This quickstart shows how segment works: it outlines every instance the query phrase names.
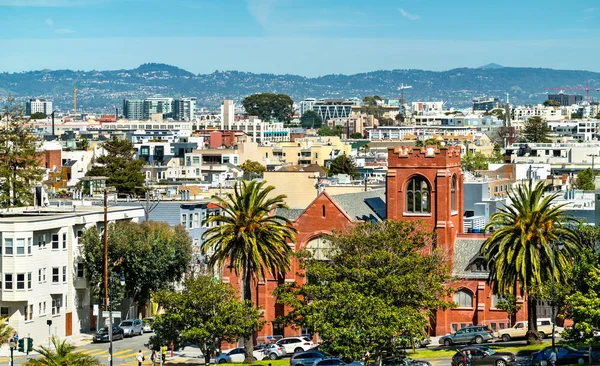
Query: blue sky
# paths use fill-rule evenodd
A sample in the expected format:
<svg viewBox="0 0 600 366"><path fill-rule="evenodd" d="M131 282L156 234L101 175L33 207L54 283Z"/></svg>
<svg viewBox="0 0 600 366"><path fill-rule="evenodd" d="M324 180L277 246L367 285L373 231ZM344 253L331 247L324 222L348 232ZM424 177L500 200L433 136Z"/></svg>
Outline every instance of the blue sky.
<svg viewBox="0 0 600 366"><path fill-rule="evenodd" d="M0 71L12 72L39 69L109 69L132 68L147 62L162 62L178 66L196 73L208 73L218 70L236 70L256 72L289 73L312 76L334 73L355 73L383 69L412 69L445 70L458 67L476 67L492 62L504 65L600 71L600 0L594 0L502 0L498 1L472 0L391 0L369 1L343 0L0 0Z"/></svg>

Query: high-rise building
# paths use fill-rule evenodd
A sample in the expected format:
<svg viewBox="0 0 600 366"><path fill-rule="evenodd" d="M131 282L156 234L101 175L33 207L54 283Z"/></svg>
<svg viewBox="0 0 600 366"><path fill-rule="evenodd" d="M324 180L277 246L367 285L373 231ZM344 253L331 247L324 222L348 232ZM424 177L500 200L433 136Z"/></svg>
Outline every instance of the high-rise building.
<svg viewBox="0 0 600 366"><path fill-rule="evenodd" d="M225 130L229 130L234 121L235 113L235 109L234 104L232 100L223 100L221 108L221 129Z"/></svg>
<svg viewBox="0 0 600 366"><path fill-rule="evenodd" d="M47 115L51 114L53 110L51 101L47 101L44 99L29 99L26 103L26 110L25 114L29 116L35 113L43 113Z"/></svg>
<svg viewBox="0 0 600 366"><path fill-rule="evenodd" d="M560 103L560 106L570 106L572 105L581 103L583 100L583 96L581 95L567 94L560 93L558 94L549 94L548 96L548 100L550 100L555 101Z"/></svg>
<svg viewBox="0 0 600 366"><path fill-rule="evenodd" d="M150 119L152 115L157 113L161 114L165 117L170 117L172 113L173 103L173 98L161 97L153 97L151 98L146 98L143 103L143 119L146 120Z"/></svg>
<svg viewBox="0 0 600 366"><path fill-rule="evenodd" d="M137 99L123 99L123 112L124 118L132 120L144 120L144 101Z"/></svg>
<svg viewBox="0 0 600 366"><path fill-rule="evenodd" d="M195 97L188 98L180 98L174 99L173 104L173 119L180 121L192 121L195 117L196 101Z"/></svg>
<svg viewBox="0 0 600 366"><path fill-rule="evenodd" d="M473 100L473 110L476 111L489 111L493 109L498 108L500 107L498 98L476 98L474 99Z"/></svg>
<svg viewBox="0 0 600 366"><path fill-rule="evenodd" d="M312 104L312 110L318 114L324 122L331 118L346 118L352 115L352 106L356 106L360 105L360 101L355 99L322 99Z"/></svg>
<svg viewBox="0 0 600 366"><path fill-rule="evenodd" d="M313 110L313 106L317 101L317 99L315 98L307 98L305 99L299 103L299 110L301 117L306 111L310 110Z"/></svg>

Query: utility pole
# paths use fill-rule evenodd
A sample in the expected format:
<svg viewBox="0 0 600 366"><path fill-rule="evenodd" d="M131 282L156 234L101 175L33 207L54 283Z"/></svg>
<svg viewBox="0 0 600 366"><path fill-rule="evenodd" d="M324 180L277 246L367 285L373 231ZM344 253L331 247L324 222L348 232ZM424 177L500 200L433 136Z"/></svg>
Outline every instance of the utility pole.
<svg viewBox="0 0 600 366"><path fill-rule="evenodd" d="M109 299L108 266L108 217L107 213L108 203L108 197L107 190L108 189L104 188L104 231L103 235L104 249L104 277L105 307L105 311L109 311L108 307L109 305Z"/></svg>

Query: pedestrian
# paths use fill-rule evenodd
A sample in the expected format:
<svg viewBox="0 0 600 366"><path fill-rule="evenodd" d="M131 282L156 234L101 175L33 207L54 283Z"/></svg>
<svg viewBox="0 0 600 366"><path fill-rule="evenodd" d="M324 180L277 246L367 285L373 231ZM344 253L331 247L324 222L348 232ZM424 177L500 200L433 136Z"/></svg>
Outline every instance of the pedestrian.
<svg viewBox="0 0 600 366"><path fill-rule="evenodd" d="M554 348L553 347L549 356L548 361L550 365L550 366L554 366L556 365L557 357L556 353Z"/></svg>
<svg viewBox="0 0 600 366"><path fill-rule="evenodd" d="M466 351L467 355L467 364L468 366L472 366L472 362L473 360L472 355L470 351Z"/></svg>
<svg viewBox="0 0 600 366"><path fill-rule="evenodd" d="M468 366L468 359L466 353L469 351L464 351L462 354L461 363L462 365L460 366Z"/></svg>
<svg viewBox="0 0 600 366"><path fill-rule="evenodd" d="M139 350L139 351L136 356L136 359L138 363L138 366L142 366L142 364L145 359L145 357L143 355L142 350Z"/></svg>
<svg viewBox="0 0 600 366"><path fill-rule="evenodd" d="M152 363L153 366L155 363L156 357L156 353L153 349L151 356L150 355L150 359Z"/></svg>

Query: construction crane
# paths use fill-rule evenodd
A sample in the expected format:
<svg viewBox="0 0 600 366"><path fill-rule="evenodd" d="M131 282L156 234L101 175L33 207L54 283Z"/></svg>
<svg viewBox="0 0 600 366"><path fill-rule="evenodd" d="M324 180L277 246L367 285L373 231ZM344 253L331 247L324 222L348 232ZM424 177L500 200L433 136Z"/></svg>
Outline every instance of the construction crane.
<svg viewBox="0 0 600 366"><path fill-rule="evenodd" d="M412 88L413 87L409 85L405 85L402 83L398 88L401 92L401 104L405 103L404 102L404 90Z"/></svg>
<svg viewBox="0 0 600 366"><path fill-rule="evenodd" d="M574 91L585 91L586 93L586 101L590 103L590 89L589 84L586 84L585 87L580 87L572 88L574 87L562 88L547 88L544 90L555 90L560 92L558 93L561 93L567 90ZM600 88L595 88L595 91L600 91Z"/></svg>
<svg viewBox="0 0 600 366"><path fill-rule="evenodd" d="M73 120L77 119L76 118L77 104L77 93L76 93L78 89L75 86L73 91L74 105L74 116Z"/></svg>

